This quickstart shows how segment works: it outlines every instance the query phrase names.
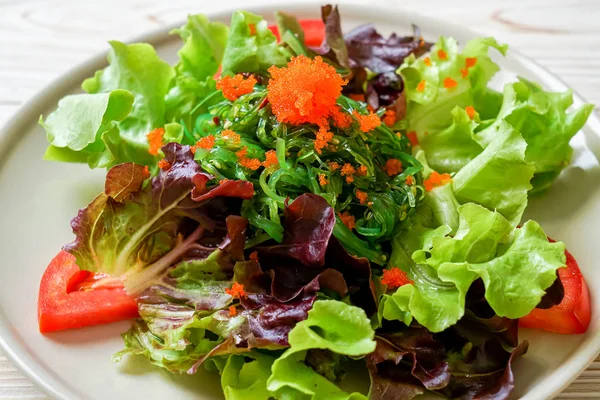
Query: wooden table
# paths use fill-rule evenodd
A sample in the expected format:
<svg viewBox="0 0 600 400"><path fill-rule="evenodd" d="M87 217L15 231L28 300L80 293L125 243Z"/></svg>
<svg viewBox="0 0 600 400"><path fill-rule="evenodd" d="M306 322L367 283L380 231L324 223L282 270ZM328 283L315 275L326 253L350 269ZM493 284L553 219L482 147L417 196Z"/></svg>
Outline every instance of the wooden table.
<svg viewBox="0 0 600 400"><path fill-rule="evenodd" d="M210 2L206 0L115 0L89 1L67 0L0 0L0 126L26 101L60 74L99 51L106 50L106 40L111 39L124 40L161 26L184 20L189 12L208 12L206 3L218 3L222 6L226 1ZM600 0L505 0L501 2L489 0L386 0L388 4L467 26L484 34L490 35L533 58L559 76L570 86L591 102L600 104ZM0 352L0 399L40 399L45 398ZM600 399L600 358L560 395L559 399Z"/></svg>

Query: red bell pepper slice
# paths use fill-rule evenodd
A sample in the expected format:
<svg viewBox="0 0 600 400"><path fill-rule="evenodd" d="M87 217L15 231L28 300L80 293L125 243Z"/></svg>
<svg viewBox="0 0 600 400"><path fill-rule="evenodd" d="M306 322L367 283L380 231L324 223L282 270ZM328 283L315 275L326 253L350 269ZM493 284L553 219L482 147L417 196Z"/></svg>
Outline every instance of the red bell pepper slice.
<svg viewBox="0 0 600 400"><path fill-rule="evenodd" d="M575 259L568 251L565 251L567 260L566 267L558 270L558 276L564 288L564 296L560 304L554 306L548 309L535 309L529 314L519 320L519 326L529 328L534 328L562 334L578 334L586 332L591 320L591 309L589 291L588 287Z"/></svg>
<svg viewBox="0 0 600 400"><path fill-rule="evenodd" d="M136 301L125 293L122 285L118 282L113 281L108 284L97 285L105 276L80 270L75 261L75 257L62 250L51 262L47 268L41 280L38 299L38 313L39 329L42 333L76 328L119 321L138 317L138 310Z"/></svg>

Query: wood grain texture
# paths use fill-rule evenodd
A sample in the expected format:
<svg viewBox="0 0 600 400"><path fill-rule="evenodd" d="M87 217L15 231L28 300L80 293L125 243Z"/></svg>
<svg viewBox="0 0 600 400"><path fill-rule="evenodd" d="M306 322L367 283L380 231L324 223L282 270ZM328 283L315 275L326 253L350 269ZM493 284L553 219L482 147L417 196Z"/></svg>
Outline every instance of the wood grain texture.
<svg viewBox="0 0 600 400"><path fill-rule="evenodd" d="M0 0L0 126L4 123L21 104L62 73L101 50L106 50L106 40L111 39L126 40L154 28L181 21L191 12L206 12L217 3L221 7L229 1L210 2L203 0L103 0L98 2L71 0ZM600 0L505 0L501 2L489 0L422 0L416 1L380 0L393 6L461 24L487 35L492 35L539 62L561 78L571 87L589 101L600 105ZM7 359L0 354L0 399L45 398ZM557 399L600 399L600 357L583 374L560 395Z"/></svg>

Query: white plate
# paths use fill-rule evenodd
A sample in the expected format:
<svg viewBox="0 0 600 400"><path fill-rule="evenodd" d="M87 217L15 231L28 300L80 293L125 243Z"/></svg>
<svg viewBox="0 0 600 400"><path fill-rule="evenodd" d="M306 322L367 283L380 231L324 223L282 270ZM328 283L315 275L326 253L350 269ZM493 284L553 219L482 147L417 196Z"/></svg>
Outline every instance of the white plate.
<svg viewBox="0 0 600 400"><path fill-rule="evenodd" d="M0 138L0 251L4 260L0 270L0 343L14 363L52 397L68 399L222 399L218 377L201 372L195 376L176 376L162 372L142 360L132 359L114 365L109 357L123 346L119 334L128 329L128 322L42 336L38 333L36 306L39 280L47 264L63 245L72 240L69 219L102 189L104 171L91 171L85 166L46 162L41 159L47 144L43 131L37 124L38 116L50 112L65 94L78 91L80 82L105 64L105 55L100 55L66 74L43 91L21 109L4 129ZM590 286L594 312L590 329L585 335L563 336L535 331L522 331L522 338L530 340L530 352L515 364L517 384L513 398L547 399L558 393L584 369L600 351L600 295L600 268L595 267L600 255L596 230L600 223L600 169L597 156L600 152L600 120L593 114L585 129L574 138L575 152L572 165L566 169L549 193L530 201L528 216L539 221L549 235L564 242L578 260ZM383 31L409 33L411 22L420 26L425 37L432 41L440 35L453 35L463 43L476 35L464 28L420 16L404 13L388 6L363 6L344 4L341 9L345 28L372 21ZM499 62L506 73L497 79L498 84L518 74L542 83L547 88L558 91L568 89L561 81L525 57L512 53ZM175 62L180 40L167 34L170 29L162 29L139 39L154 44L161 55L170 62ZM249 9L271 19L273 10L282 9L302 17L318 17L318 6L291 5L282 0L280 5ZM211 15L216 19L227 20L230 12ZM576 97L576 103L581 104L583 99Z"/></svg>

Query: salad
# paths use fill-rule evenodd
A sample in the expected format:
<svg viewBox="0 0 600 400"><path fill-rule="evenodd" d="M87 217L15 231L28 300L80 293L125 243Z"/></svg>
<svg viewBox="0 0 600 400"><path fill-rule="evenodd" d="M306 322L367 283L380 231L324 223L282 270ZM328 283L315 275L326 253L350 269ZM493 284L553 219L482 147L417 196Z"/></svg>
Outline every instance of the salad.
<svg viewBox="0 0 600 400"><path fill-rule="evenodd" d="M280 11L272 27L261 17L241 10L233 13L230 26L191 14L186 24L173 32L183 40L176 66L164 62L150 44L110 42L109 65L82 83L85 93L65 96L54 112L40 119L49 141L45 159L107 168L105 189L70 221L75 237L52 261L41 280L38 313L41 333L131 319L133 327L123 334L124 347L113 359L134 355L174 374L194 374L202 367L219 375L225 399L409 399L428 391L453 399L506 399L514 387L513 363L527 352L529 344L518 339L518 326L569 334L585 333L591 318L588 288L576 262L561 243L549 239L536 221L521 221L529 196L544 194L571 160L570 142L593 110L589 104L571 110L572 93L552 93L521 77L497 92L488 85L499 68L492 58L504 55L508 48L487 36L460 45L451 36L428 42L415 26L411 36L383 36L370 24L343 33L338 7L322 6L322 20L301 20ZM347 390L348 371L358 369L371 376L368 394Z"/></svg>

